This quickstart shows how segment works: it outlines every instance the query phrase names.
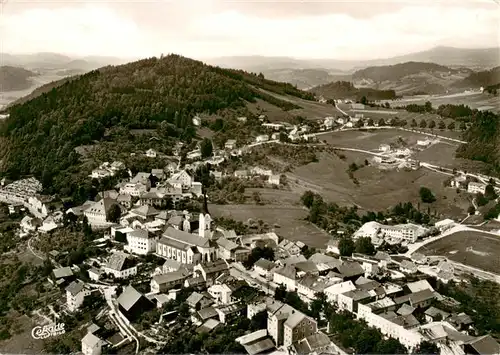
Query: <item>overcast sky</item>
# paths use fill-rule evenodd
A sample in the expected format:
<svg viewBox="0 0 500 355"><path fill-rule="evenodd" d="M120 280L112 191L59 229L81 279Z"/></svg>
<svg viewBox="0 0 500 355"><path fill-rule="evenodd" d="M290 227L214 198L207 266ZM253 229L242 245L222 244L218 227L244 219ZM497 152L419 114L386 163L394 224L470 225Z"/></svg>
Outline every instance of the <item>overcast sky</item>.
<svg viewBox="0 0 500 355"><path fill-rule="evenodd" d="M162 53L176 53L201 59L222 56L245 55L288 56L299 58L365 59L380 58L420 51L439 45L462 47L498 47L500 40L500 5L494 0L440 0L390 1L357 0L341 1L245 1L199 0L114 1L108 0L79 1L75 0L41 1L0 0L3 4L0 20L0 52L14 53L57 52L75 56L96 55L130 57L158 56Z"/></svg>

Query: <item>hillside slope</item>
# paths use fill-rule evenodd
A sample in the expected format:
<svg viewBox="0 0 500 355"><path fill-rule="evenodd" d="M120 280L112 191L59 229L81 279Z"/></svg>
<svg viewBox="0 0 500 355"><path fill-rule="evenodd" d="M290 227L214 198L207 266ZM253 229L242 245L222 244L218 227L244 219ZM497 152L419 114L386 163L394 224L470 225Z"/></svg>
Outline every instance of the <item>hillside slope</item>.
<svg viewBox="0 0 500 355"><path fill-rule="evenodd" d="M490 70L471 73L469 76L453 84L453 86L463 88L475 88L493 86L500 83L500 65Z"/></svg>
<svg viewBox="0 0 500 355"><path fill-rule="evenodd" d="M237 109L245 106L247 102L254 102L260 99L286 110L297 108L294 104L276 98L258 89L264 89L270 92L310 99L314 98L312 94L300 91L288 84L277 83L240 71L207 66L201 62L175 55L170 55L161 59L151 58L120 66L93 71L65 83L24 103L9 107L10 116L0 127L0 158L2 162L1 171L13 177L26 174L33 174L48 182L54 179L57 186L65 186L65 176L72 174L71 168L79 164L79 159L74 150L77 146L91 144L104 138L107 129L121 127L128 129L154 129L165 123L165 133L169 138L189 141L196 134L191 122L193 115L204 112L215 113L225 109Z"/></svg>
<svg viewBox="0 0 500 355"><path fill-rule="evenodd" d="M277 81L290 83L298 88L298 89L305 90L309 89L315 86L326 84L333 81L342 80L350 80L350 75L339 72L332 72L328 70L319 68L301 69L284 68L282 69L274 69L262 70L262 72L266 78Z"/></svg>
<svg viewBox="0 0 500 355"><path fill-rule="evenodd" d="M386 100L393 99L397 96L394 90L380 90L369 88L357 88L350 82L342 81L338 81L315 87L309 90L311 92L318 96L322 96L326 99L348 98L352 99L359 100L364 96L369 100Z"/></svg>
<svg viewBox="0 0 500 355"><path fill-rule="evenodd" d="M488 111L483 112L479 111L475 115L472 126L465 132L464 137L468 143L459 147L457 151L457 156L463 158L485 162L491 165L493 172L500 175L500 116Z"/></svg>
<svg viewBox="0 0 500 355"><path fill-rule="evenodd" d="M37 75L37 74L31 71L22 68L10 66L0 66L0 92L6 92L24 90L29 88L32 84L30 78Z"/></svg>

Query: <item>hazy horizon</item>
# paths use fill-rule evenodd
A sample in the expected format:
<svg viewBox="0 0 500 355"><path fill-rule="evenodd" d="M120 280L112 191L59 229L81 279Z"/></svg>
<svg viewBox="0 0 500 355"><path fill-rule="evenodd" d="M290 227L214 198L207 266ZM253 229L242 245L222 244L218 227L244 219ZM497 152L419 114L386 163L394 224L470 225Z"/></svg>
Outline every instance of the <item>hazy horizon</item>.
<svg viewBox="0 0 500 355"><path fill-rule="evenodd" d="M8 0L3 5L3 13L0 19L0 30L2 34L2 52L11 54L58 53L75 58L90 56L107 56L132 59L174 53L198 59L247 56L286 57L297 59L365 60L386 58L424 51L439 46L466 48L498 48L500 41L500 6L492 0L450 1L379 1L371 0L348 2L280 1L230 2L214 0L176 0L161 2L138 1L133 3L105 1L26 2Z"/></svg>

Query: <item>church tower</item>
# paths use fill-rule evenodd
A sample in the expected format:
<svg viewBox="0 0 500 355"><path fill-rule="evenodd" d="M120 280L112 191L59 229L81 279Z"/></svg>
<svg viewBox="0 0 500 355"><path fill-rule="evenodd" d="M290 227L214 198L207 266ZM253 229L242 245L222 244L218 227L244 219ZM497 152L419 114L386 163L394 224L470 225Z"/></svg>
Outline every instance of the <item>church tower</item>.
<svg viewBox="0 0 500 355"><path fill-rule="evenodd" d="M206 214L200 213L199 218L199 236L201 237L205 237L205 233L206 231L210 231L211 227L211 223L212 221L211 217L208 213Z"/></svg>

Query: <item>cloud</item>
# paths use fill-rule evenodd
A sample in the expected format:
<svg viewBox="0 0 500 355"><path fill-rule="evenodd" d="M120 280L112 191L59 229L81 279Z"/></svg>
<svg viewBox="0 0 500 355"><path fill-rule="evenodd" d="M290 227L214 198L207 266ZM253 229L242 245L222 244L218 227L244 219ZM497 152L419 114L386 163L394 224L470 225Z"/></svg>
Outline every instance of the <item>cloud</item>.
<svg viewBox="0 0 500 355"><path fill-rule="evenodd" d="M3 50L7 52L27 52L48 51L82 55L147 56L173 52L200 58L234 55L258 55L350 59L380 58L423 50L438 45L447 45L463 47L478 47L497 46L500 38L499 27L500 20L499 5L479 0L465 2L448 0L396 2L365 0L361 3L336 2L332 3L307 1L301 3L279 0L272 2L226 2L214 0L176 0L160 2L139 2L131 3L115 2L82 4L77 2L51 3L36 2L28 4L10 3L6 5L0 23Z"/></svg>

